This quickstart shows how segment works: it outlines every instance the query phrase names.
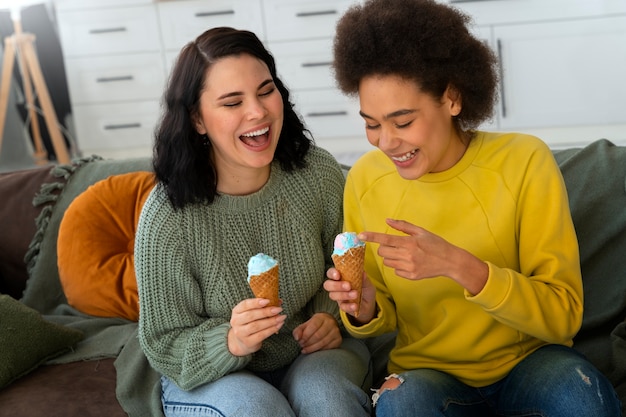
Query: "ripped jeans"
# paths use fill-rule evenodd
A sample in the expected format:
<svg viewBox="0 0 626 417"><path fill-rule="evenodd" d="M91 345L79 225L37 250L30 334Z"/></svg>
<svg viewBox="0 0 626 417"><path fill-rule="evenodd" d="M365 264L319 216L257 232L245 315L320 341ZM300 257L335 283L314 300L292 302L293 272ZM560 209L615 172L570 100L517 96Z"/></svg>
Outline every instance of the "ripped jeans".
<svg viewBox="0 0 626 417"><path fill-rule="evenodd" d="M560 345L549 345L538 349L521 362L503 379L489 386L477 388L466 385L446 373L429 369L419 369L405 372L398 376L401 383L395 388L378 392L375 410L376 417L432 417L436 416L457 417L519 416L532 417L621 417L620 402L609 380L576 350Z"/></svg>

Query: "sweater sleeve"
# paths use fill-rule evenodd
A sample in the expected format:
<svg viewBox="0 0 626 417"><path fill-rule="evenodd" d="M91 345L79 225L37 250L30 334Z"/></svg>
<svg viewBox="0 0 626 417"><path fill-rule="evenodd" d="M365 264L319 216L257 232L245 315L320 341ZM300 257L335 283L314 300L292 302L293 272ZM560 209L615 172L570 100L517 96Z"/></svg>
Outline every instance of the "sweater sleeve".
<svg viewBox="0 0 626 417"><path fill-rule="evenodd" d="M185 248L180 211L174 211L166 200L165 193L157 186L147 200L140 217L135 244L135 264L140 302L139 341L150 363L157 371L171 379L183 389L191 389L201 384L215 380L230 372L243 368L250 360L251 356L237 357L231 354L227 345L228 322L221 318L208 318L204 313L201 291L191 271L191 262Z"/></svg>
<svg viewBox="0 0 626 417"><path fill-rule="evenodd" d="M540 147L531 156L526 167L517 169L524 172L518 196L516 220L519 250L519 271L509 268L502 268L489 262L488 282L481 292L473 297L466 293L467 298L479 304L499 321L522 332L551 343L571 344L572 339L582 324L583 297L577 238L570 213L566 189L561 173L549 149Z"/></svg>

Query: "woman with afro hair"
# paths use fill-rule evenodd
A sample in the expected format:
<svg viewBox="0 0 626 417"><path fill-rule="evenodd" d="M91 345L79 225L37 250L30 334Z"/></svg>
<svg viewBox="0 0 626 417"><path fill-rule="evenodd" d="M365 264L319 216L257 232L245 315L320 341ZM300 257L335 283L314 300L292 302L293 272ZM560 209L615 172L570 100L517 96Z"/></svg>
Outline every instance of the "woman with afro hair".
<svg viewBox="0 0 626 417"><path fill-rule="evenodd" d="M470 18L455 7L429 0L369 0L351 7L338 22L334 47L334 69L338 86L345 94L358 96L367 139L376 149L364 154L350 170L344 192L344 230L359 232L359 238L366 243L365 268L359 314L355 317L357 293L335 268L329 268L325 288L339 305L344 325L353 336L365 338L398 331L388 362L389 375L374 395L376 417L421 416L620 416L620 403L608 379L572 347L583 313L583 295L578 246L563 179L549 147L537 138L526 134L485 132L476 128L491 116L497 92L497 60L489 47L470 32Z"/></svg>

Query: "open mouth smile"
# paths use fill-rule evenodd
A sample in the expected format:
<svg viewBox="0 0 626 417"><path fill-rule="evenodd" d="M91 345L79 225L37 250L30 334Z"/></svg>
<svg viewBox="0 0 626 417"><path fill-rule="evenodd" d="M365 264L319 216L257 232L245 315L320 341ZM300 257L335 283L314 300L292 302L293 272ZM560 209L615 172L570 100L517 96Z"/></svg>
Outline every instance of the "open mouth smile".
<svg viewBox="0 0 626 417"><path fill-rule="evenodd" d="M264 128L260 129L250 132L244 134L240 136L240 140L246 145L250 147L261 147L265 145L269 142L269 136L268 134L269 130L269 126Z"/></svg>
<svg viewBox="0 0 626 417"><path fill-rule="evenodd" d="M269 127L265 127L267 128L260 129L252 132L247 133L242 135L242 137L249 137L251 138L262 135L268 132L269 131Z"/></svg>
<svg viewBox="0 0 626 417"><path fill-rule="evenodd" d="M415 157L415 156L419 150L420 149L415 149L409 152L408 152L403 155L399 156L392 156L391 159L396 162L405 162Z"/></svg>

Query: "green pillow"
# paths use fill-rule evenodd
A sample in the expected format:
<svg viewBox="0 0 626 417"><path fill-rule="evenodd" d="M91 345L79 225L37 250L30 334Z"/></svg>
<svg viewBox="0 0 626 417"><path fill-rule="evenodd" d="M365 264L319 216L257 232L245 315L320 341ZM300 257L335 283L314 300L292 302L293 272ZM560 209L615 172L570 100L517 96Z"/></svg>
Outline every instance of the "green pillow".
<svg viewBox="0 0 626 417"><path fill-rule="evenodd" d="M35 310L23 304L19 301L7 295L0 294L0 389L6 386L35 369L46 361L69 350L85 336L81 331L47 321Z"/></svg>

